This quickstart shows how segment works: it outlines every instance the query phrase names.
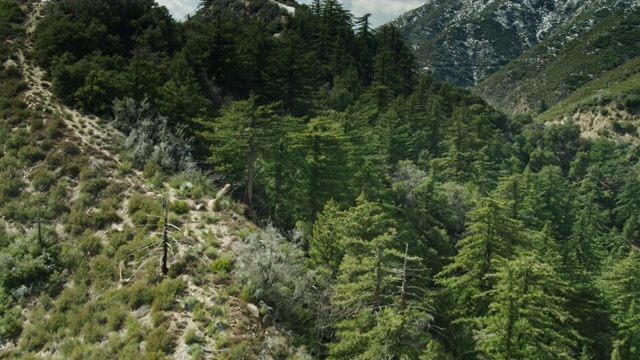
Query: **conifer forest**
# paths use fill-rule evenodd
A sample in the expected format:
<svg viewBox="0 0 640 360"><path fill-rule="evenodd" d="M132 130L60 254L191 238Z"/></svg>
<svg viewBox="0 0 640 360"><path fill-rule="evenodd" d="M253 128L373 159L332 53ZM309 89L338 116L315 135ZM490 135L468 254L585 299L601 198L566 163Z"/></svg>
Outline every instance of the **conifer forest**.
<svg viewBox="0 0 640 360"><path fill-rule="evenodd" d="M0 176L0 359L409 359L432 360L475 359L640 359L640 142L632 121L615 123L621 136L585 135L580 124L570 118L540 122L539 110L518 114L504 114L471 90L440 81L420 68L400 29L393 22L373 29L368 16L356 17L337 0L314 0L309 4L268 0L202 0L194 14L179 22L153 0L0 0ZM640 109L640 85L617 105L618 111L637 117Z"/></svg>

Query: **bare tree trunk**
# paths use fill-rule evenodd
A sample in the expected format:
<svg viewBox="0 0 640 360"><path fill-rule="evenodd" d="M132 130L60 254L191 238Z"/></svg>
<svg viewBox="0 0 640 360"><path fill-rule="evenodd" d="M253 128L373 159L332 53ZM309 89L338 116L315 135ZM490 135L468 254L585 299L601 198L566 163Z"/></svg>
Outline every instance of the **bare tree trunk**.
<svg viewBox="0 0 640 360"><path fill-rule="evenodd" d="M167 263L168 251L168 207L167 200L163 198L162 204L164 211L162 241L163 239L163 249L161 265L161 270L163 275L167 275L168 271Z"/></svg>
<svg viewBox="0 0 640 360"><path fill-rule="evenodd" d="M407 282L407 273L408 251L408 243L406 243L406 244L403 269L402 274L401 300L400 306L399 309L402 310L406 309L406 304Z"/></svg>
<svg viewBox="0 0 640 360"><path fill-rule="evenodd" d="M256 158L253 135L249 139L248 166L248 170L247 197L246 201L250 208L252 206L253 194L253 187L255 168L255 158Z"/></svg>

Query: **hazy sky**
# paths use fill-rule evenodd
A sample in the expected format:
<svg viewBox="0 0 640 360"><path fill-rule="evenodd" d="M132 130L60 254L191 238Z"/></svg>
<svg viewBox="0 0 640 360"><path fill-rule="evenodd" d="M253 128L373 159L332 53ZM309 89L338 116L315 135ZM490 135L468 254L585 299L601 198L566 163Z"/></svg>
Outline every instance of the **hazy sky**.
<svg viewBox="0 0 640 360"><path fill-rule="evenodd" d="M352 11L355 16L361 16L367 13L373 14L370 19L373 26L378 26L392 20L399 15L405 12L420 6L426 2L426 0L341 0L345 8ZM193 12L200 2L199 0L155 0L160 4L166 6L177 20L183 20L187 14ZM312 0L298 0L299 3L310 3Z"/></svg>

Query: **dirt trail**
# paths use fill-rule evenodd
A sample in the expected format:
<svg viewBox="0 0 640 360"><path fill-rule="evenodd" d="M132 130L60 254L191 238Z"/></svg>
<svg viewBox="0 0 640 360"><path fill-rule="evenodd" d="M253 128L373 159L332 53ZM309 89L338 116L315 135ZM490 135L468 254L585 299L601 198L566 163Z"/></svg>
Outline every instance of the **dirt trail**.
<svg viewBox="0 0 640 360"><path fill-rule="evenodd" d="M82 141L84 147L97 151L106 159L119 163L111 145L112 140L123 136L107 124L100 124L98 118L92 115L86 116L75 110L53 101L53 94L51 90L51 83L45 80L46 76L46 71L40 67L32 60L26 58L22 48L18 55L28 89L24 92L24 101L28 104L28 108L39 108L46 112L62 118L69 129L73 131L74 135ZM27 36L25 40L23 48L30 52L33 50L32 36L36 29L37 23L41 19L44 6L44 2L34 2L28 4L25 10L27 14L26 27Z"/></svg>

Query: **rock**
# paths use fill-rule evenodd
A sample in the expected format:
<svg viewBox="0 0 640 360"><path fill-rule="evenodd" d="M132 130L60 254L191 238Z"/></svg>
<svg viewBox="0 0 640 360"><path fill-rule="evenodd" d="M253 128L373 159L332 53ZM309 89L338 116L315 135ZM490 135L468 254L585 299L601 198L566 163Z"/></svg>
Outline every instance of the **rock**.
<svg viewBox="0 0 640 360"><path fill-rule="evenodd" d="M247 304L247 308L249 312L252 316L256 318L260 318L260 315L259 310L257 306L253 304Z"/></svg>
<svg viewBox="0 0 640 360"><path fill-rule="evenodd" d="M202 203L196 205L196 211L207 211L207 208L206 204Z"/></svg>
<svg viewBox="0 0 640 360"><path fill-rule="evenodd" d="M139 319L146 316L150 311L150 306L146 305L141 306L141 307L134 311L133 315L137 318Z"/></svg>
<svg viewBox="0 0 640 360"><path fill-rule="evenodd" d="M187 181L181 183L179 187L180 190L182 191L190 189L194 186L193 185L191 182Z"/></svg>

